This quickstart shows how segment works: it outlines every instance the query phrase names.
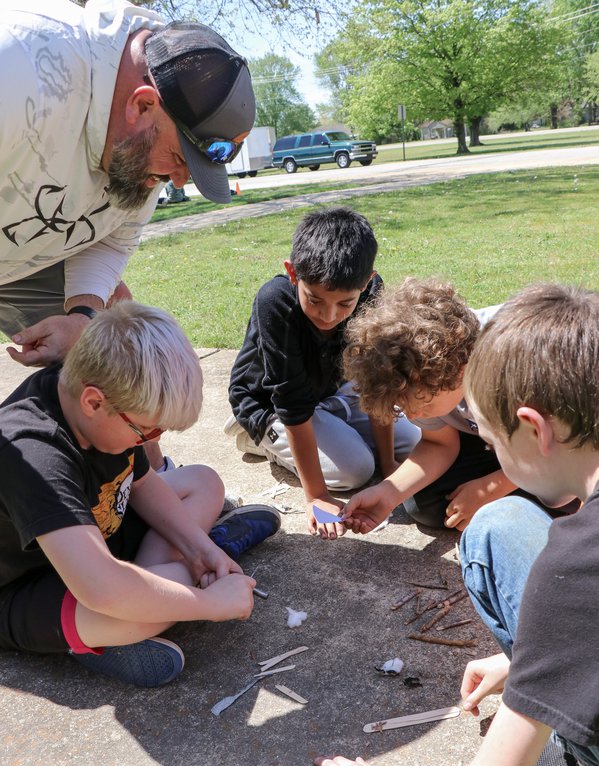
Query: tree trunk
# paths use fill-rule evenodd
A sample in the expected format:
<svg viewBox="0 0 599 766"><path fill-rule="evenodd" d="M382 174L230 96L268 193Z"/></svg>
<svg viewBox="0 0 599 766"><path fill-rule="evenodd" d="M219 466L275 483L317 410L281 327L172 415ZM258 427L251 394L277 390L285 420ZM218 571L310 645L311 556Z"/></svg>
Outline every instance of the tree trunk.
<svg viewBox="0 0 599 766"><path fill-rule="evenodd" d="M558 127L558 107L556 104L552 104L550 108L550 112L551 128L556 130Z"/></svg>
<svg viewBox="0 0 599 766"><path fill-rule="evenodd" d="M470 153L466 141L466 128L465 123L463 117L455 117L454 124L454 129L458 143L457 155L460 155Z"/></svg>
<svg viewBox="0 0 599 766"><path fill-rule="evenodd" d="M471 120L470 125L470 147L483 145L480 140L480 129L483 117L476 117Z"/></svg>

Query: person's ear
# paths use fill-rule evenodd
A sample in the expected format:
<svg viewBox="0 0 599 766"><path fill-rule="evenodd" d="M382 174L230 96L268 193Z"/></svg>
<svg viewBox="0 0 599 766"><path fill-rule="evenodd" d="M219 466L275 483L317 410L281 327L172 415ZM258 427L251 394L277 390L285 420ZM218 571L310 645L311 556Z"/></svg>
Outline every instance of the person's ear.
<svg viewBox="0 0 599 766"><path fill-rule="evenodd" d="M520 427L525 429L535 440L540 453L545 457L551 452L556 440L553 428L551 421L537 410L528 406L520 406L516 413L520 423Z"/></svg>
<svg viewBox="0 0 599 766"><path fill-rule="evenodd" d="M374 269L369 277L366 282L364 286L361 290L361 292L364 292L368 286L368 285L377 273Z"/></svg>
<svg viewBox="0 0 599 766"><path fill-rule="evenodd" d="M80 395L79 401L82 413L87 417L93 417L100 409L106 398L102 391L94 386L87 385L83 389Z"/></svg>
<svg viewBox="0 0 599 766"><path fill-rule="evenodd" d="M298 281L293 264L290 260L284 260L284 266L286 271L293 285L297 285Z"/></svg>
<svg viewBox="0 0 599 766"><path fill-rule="evenodd" d="M139 126L145 128L150 126L154 121L155 112L161 107L159 95L156 89L150 85L143 85L134 89L127 100L125 106L125 117L128 124L134 126Z"/></svg>

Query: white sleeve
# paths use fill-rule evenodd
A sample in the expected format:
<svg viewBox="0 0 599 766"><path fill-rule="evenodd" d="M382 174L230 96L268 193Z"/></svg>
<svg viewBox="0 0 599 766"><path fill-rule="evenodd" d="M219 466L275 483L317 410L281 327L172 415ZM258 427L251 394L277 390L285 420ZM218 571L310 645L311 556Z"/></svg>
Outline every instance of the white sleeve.
<svg viewBox="0 0 599 766"><path fill-rule="evenodd" d="M139 210L131 220L124 223L108 236L85 249L65 259L65 302L73 296L90 294L100 297L106 304L121 279L129 258L135 251L139 244L144 225L150 218L156 206L156 202L162 188L161 184L157 190L152 194L143 208Z"/></svg>

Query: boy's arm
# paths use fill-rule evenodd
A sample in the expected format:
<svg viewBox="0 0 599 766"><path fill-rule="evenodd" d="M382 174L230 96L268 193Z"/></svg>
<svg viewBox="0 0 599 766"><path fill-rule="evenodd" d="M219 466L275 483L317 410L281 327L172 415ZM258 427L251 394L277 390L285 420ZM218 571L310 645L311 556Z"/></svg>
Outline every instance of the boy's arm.
<svg viewBox="0 0 599 766"><path fill-rule="evenodd" d="M133 483L130 497L130 501L136 512L149 526L181 553L189 568L195 583L199 583L201 577L208 572L214 572L217 579L231 573L243 573L241 567L226 555L191 518L186 508L172 487L158 476L153 470L149 470L141 479Z"/></svg>
<svg viewBox="0 0 599 766"><path fill-rule="evenodd" d="M308 519L308 526L310 533L314 535L319 534L324 539L334 539L346 532L344 524L318 524L313 515L312 504L315 503L324 510L336 515L344 504L330 495L323 476L318 453L317 443L312 424L312 418L299 425L285 426L290 448L304 492L306 503L306 512Z"/></svg>
<svg viewBox="0 0 599 766"><path fill-rule="evenodd" d="M486 504L504 497L518 488L510 481L500 468L490 474L461 484L447 497L450 501L447 507L445 526L463 531L477 510Z"/></svg>
<svg viewBox="0 0 599 766"><path fill-rule="evenodd" d="M373 437L375 443L379 466L383 477L388 477L400 466L395 459L394 440L394 423L383 424L369 415L369 420Z"/></svg>
<svg viewBox="0 0 599 766"><path fill-rule="evenodd" d="M450 426L434 431L422 430L422 438L411 454L394 473L377 485L368 488L354 495L345 507L346 525L356 533L366 534L385 520L395 507L445 473L455 460L459 452L460 443L458 431Z"/></svg>
<svg viewBox="0 0 599 766"><path fill-rule="evenodd" d="M513 711L502 702L498 711L471 766L535 766L551 732L551 728L533 719Z"/></svg>
<svg viewBox="0 0 599 766"><path fill-rule="evenodd" d="M98 528L92 524L64 528L38 537L37 541L52 565L78 602L92 611L128 622L152 623L191 620L208 620L215 621L247 618L251 612L253 604L251 591L255 584L254 579L238 574L233 574L216 581L206 589L201 590L193 585L191 576L186 567L180 566L177 571L180 581L171 580L137 566L133 563L119 560L112 556Z"/></svg>

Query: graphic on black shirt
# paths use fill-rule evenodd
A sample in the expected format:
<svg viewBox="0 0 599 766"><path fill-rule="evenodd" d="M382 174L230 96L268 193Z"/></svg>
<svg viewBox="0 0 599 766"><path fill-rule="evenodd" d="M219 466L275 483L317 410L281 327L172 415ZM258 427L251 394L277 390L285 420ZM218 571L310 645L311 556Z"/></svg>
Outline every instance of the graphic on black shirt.
<svg viewBox="0 0 599 766"><path fill-rule="evenodd" d="M128 504L133 478L133 472L134 454L130 454L129 459L129 466L111 482L102 485L98 494L98 502L92 509L92 513L103 536L106 540L117 531L121 524Z"/></svg>

